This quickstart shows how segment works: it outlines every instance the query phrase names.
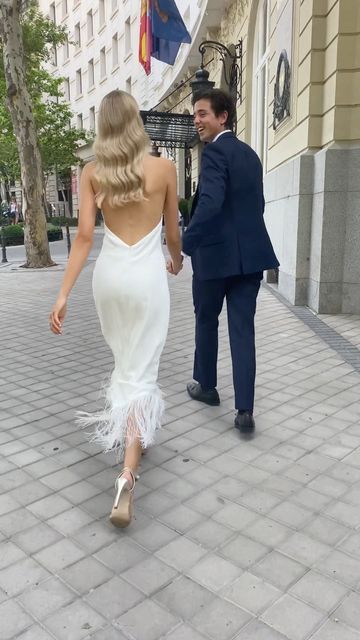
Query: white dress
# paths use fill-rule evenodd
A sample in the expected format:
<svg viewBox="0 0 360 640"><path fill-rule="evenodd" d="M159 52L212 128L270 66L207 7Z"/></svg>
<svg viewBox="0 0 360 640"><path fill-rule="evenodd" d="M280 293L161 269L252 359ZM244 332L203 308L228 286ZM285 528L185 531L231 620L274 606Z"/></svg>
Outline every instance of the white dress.
<svg viewBox="0 0 360 640"><path fill-rule="evenodd" d="M161 242L162 221L154 229L134 245L128 245L106 227L102 248L95 266L93 276L93 293L103 335L113 353L115 366L106 393L106 405L104 411L98 415L81 414L79 421L82 426L95 425L92 441L98 443L107 451L116 449L121 454L126 444L130 444L136 435L140 436L143 449L153 443L156 429L160 426L164 405L161 392L157 384L159 361L167 336L170 305L166 267Z"/></svg>

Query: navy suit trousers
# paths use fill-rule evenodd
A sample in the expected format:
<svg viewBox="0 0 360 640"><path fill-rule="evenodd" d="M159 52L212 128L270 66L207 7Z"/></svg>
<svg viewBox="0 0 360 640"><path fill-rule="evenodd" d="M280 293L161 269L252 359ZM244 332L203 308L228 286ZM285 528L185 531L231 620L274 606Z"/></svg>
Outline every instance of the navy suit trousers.
<svg viewBox="0 0 360 640"><path fill-rule="evenodd" d="M193 277L193 297L196 320L195 342L194 379L201 384L203 390L208 390L217 386L218 328L218 319L222 309L224 300L226 297L229 335L232 361L233 377L236 409L253 411L255 377L256 369L254 320L256 308L256 301L262 277L262 271L253 274L233 276L221 279L205 280L199 280Z"/></svg>

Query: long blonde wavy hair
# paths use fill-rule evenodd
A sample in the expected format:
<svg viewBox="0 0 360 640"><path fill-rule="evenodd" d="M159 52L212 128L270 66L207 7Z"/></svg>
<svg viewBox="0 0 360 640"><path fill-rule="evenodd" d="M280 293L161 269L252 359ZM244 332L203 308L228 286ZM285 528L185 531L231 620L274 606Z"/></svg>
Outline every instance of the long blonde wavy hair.
<svg viewBox="0 0 360 640"><path fill-rule="evenodd" d="M93 147L95 155L95 178L99 185L96 201L100 209L105 198L111 207L120 207L131 202L139 202L146 199L144 180L143 160L149 151L150 141L142 122L137 104L134 98L126 92L119 90L114 90L107 94L101 102L98 117L98 131Z"/></svg>

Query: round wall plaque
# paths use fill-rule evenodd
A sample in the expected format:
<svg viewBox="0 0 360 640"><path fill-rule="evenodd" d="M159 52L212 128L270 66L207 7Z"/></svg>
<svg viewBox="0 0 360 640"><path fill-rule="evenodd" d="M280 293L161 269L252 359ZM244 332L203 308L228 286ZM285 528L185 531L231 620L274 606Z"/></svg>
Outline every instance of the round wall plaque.
<svg viewBox="0 0 360 640"><path fill-rule="evenodd" d="M273 123L273 129L276 129L279 124L288 116L290 115L290 67L286 50L282 50L278 61L274 91Z"/></svg>

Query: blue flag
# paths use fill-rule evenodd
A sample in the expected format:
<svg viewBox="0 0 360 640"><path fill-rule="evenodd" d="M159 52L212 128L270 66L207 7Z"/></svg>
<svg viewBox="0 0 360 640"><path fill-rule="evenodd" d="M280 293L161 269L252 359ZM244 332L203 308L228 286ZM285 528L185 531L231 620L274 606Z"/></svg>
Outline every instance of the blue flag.
<svg viewBox="0 0 360 640"><path fill-rule="evenodd" d="M153 0L152 5L152 47L151 56L167 64L173 65L176 59L181 43L191 43L191 37L188 32L174 0Z"/></svg>

